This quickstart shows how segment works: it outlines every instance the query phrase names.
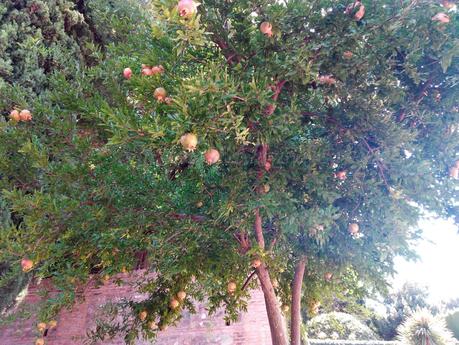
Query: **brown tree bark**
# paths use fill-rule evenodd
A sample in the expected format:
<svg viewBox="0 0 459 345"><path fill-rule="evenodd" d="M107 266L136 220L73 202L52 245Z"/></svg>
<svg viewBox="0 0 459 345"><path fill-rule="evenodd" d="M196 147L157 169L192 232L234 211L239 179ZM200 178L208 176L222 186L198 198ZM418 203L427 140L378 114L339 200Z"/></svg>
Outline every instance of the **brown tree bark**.
<svg viewBox="0 0 459 345"><path fill-rule="evenodd" d="M302 286L305 270L307 259L306 257L301 257L295 268L295 272L292 287L292 295L291 318L291 345L301 345L301 308Z"/></svg>
<svg viewBox="0 0 459 345"><path fill-rule="evenodd" d="M272 345L287 345L288 343L285 326L284 319L282 315L280 306L271 281L268 270L263 263L257 270L257 275L260 281L265 300L266 307L270 328L271 333Z"/></svg>

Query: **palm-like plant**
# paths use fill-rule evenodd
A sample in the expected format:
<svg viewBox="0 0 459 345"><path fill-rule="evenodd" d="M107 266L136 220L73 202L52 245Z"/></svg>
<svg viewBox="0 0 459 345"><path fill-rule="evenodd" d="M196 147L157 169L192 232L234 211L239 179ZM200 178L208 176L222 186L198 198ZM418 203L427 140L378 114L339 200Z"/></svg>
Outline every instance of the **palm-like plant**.
<svg viewBox="0 0 459 345"><path fill-rule="evenodd" d="M404 345L448 345L455 344L452 333L447 330L445 320L437 316L433 316L429 310L425 309L418 309L399 327L398 332L399 336L398 337L399 341Z"/></svg>

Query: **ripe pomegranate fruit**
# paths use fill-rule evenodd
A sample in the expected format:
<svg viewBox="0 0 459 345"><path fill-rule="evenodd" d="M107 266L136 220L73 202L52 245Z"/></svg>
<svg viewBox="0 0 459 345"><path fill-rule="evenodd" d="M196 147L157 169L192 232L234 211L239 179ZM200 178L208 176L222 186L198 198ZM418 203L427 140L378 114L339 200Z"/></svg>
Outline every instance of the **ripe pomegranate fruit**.
<svg viewBox="0 0 459 345"><path fill-rule="evenodd" d="M55 320L51 320L48 324L49 329L53 329L57 327L57 321Z"/></svg>
<svg viewBox="0 0 459 345"><path fill-rule="evenodd" d="M179 301L184 301L186 297L186 295L187 295L185 291L182 290L177 293L177 297Z"/></svg>
<svg viewBox="0 0 459 345"><path fill-rule="evenodd" d="M265 116L269 116L273 114L276 109L276 105L274 104L270 104L266 106L263 112L263 113Z"/></svg>
<svg viewBox="0 0 459 345"><path fill-rule="evenodd" d="M199 208L201 208L203 206L203 202L201 201L200 201L196 203L196 207Z"/></svg>
<svg viewBox="0 0 459 345"><path fill-rule="evenodd" d="M229 282L227 285L227 291L229 294L233 294L236 291L237 287L237 286L235 282Z"/></svg>
<svg viewBox="0 0 459 345"><path fill-rule="evenodd" d="M21 265L22 269L23 272L27 272L31 270L32 269L34 264L32 260L25 258L24 257L21 261Z"/></svg>
<svg viewBox="0 0 459 345"><path fill-rule="evenodd" d="M218 150L214 149L210 149L205 152L204 157L207 164L212 165L216 163L220 160L220 154Z"/></svg>
<svg viewBox="0 0 459 345"><path fill-rule="evenodd" d="M319 83L329 85L329 86L332 85L336 84L336 80L333 76L329 75L322 75L318 77L318 79Z"/></svg>
<svg viewBox="0 0 459 345"><path fill-rule="evenodd" d="M351 223L350 225L349 223L348 230L351 235L357 235L359 232L359 225L356 223Z"/></svg>
<svg viewBox="0 0 459 345"><path fill-rule="evenodd" d="M20 115L18 110L13 110L11 111L9 116L12 121L19 122L21 120Z"/></svg>
<svg viewBox="0 0 459 345"><path fill-rule="evenodd" d="M148 312L144 310L145 311L141 311L139 314L139 319L142 321L146 320L147 316L148 316Z"/></svg>
<svg viewBox="0 0 459 345"><path fill-rule="evenodd" d="M254 259L252 262L252 267L256 269L261 266L262 263L260 259Z"/></svg>
<svg viewBox="0 0 459 345"><path fill-rule="evenodd" d="M197 12L197 8L199 4L191 0L180 0L178 3L178 11L180 16L185 18L189 18Z"/></svg>
<svg viewBox="0 0 459 345"><path fill-rule="evenodd" d="M360 8L359 9L354 16L354 19L357 21L359 21L364 17L365 13L365 6L362 4L360 4Z"/></svg>
<svg viewBox="0 0 459 345"><path fill-rule="evenodd" d="M343 54L343 58L347 59L351 59L353 56L353 52L349 51L345 51Z"/></svg>
<svg viewBox="0 0 459 345"><path fill-rule="evenodd" d="M158 329L158 326L156 322L155 321L151 321L148 323L148 327L150 330L154 330Z"/></svg>
<svg viewBox="0 0 459 345"><path fill-rule="evenodd" d="M169 305L171 309L175 309L178 308L180 304L179 301L174 298L172 298L169 304Z"/></svg>
<svg viewBox="0 0 459 345"><path fill-rule="evenodd" d="M161 102L164 101L167 95L167 93L165 89L161 87L154 89L154 94L153 94L157 101Z"/></svg>
<svg viewBox="0 0 459 345"><path fill-rule="evenodd" d="M324 275L324 279L327 281L331 281L333 276L333 273L331 272L326 272Z"/></svg>
<svg viewBox="0 0 459 345"><path fill-rule="evenodd" d="M45 340L43 338L39 338L35 341L35 345L43 345L45 344Z"/></svg>
<svg viewBox="0 0 459 345"><path fill-rule="evenodd" d="M459 168L458 168L455 166L454 166L450 168L449 173L450 177L454 179L459 179Z"/></svg>
<svg viewBox="0 0 459 345"><path fill-rule="evenodd" d="M442 12L438 13L434 16L432 18L433 21L437 21L441 23L449 23L450 21L450 17L446 14Z"/></svg>
<svg viewBox="0 0 459 345"><path fill-rule="evenodd" d="M183 148L188 151L193 151L196 149L198 141L198 139L196 135L192 133L186 133L188 134L184 134L180 139L180 142Z"/></svg>
<svg viewBox="0 0 459 345"><path fill-rule="evenodd" d="M43 322L41 322L37 324L37 330L41 333L42 333L46 330L47 326L47 324Z"/></svg>
<svg viewBox="0 0 459 345"><path fill-rule="evenodd" d="M126 68L123 70L123 74L124 78L129 80L130 79L132 75L132 71L131 68Z"/></svg>
<svg viewBox="0 0 459 345"><path fill-rule="evenodd" d="M344 180L346 180L347 176L347 172L345 171L340 171L336 173L335 174L335 178L336 178L343 181Z"/></svg>
<svg viewBox="0 0 459 345"><path fill-rule="evenodd" d="M32 115L30 111L26 109L23 109L19 114L20 120L25 122L33 120L32 119Z"/></svg>
<svg viewBox="0 0 459 345"><path fill-rule="evenodd" d="M151 69L152 68L146 67L144 68L142 68L142 75L146 76L150 76L154 74L153 73Z"/></svg>
<svg viewBox="0 0 459 345"><path fill-rule="evenodd" d="M270 162L269 160L267 161L266 162L264 166L265 171L269 172L271 170L272 166L271 160Z"/></svg>
<svg viewBox="0 0 459 345"><path fill-rule="evenodd" d="M151 71L153 75L158 74L160 74L164 72L164 70L163 66L159 65L160 66L153 66L151 69Z"/></svg>
<svg viewBox="0 0 459 345"><path fill-rule="evenodd" d="M269 37L272 37L273 35L272 28L272 24L268 22L265 21L260 24L260 32Z"/></svg>

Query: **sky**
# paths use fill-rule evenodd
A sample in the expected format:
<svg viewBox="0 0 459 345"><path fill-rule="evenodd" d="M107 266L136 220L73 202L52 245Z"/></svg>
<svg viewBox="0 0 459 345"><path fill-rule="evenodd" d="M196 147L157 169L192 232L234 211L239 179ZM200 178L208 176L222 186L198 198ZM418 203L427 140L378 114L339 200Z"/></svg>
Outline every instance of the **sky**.
<svg viewBox="0 0 459 345"><path fill-rule="evenodd" d="M395 267L398 272L393 282L393 287L396 291L406 282L416 282L427 287L430 294L430 302L435 304L455 298L459 298L459 232L452 222L440 219L426 219L421 222L424 239L420 241L415 248L421 260L415 262L408 262L402 258L396 258Z"/></svg>

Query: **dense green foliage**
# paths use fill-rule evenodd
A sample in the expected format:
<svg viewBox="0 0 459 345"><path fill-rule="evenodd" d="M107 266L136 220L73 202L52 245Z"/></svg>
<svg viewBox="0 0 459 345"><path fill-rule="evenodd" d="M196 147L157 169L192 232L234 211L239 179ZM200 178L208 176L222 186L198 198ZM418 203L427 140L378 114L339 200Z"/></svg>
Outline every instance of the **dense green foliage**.
<svg viewBox="0 0 459 345"><path fill-rule="evenodd" d="M181 318L179 310L168 306L180 289L195 299L208 301L210 312L223 305L230 322L247 304L248 289L242 289L252 271L251 260L259 257L263 263L256 273L268 270L271 280L279 282L275 292L283 304L290 304L292 275L299 258L308 257L303 299L311 312L330 295L360 297L372 289L384 290L386 276L392 273L395 255L413 256L409 244L420 235L415 225L425 210L447 217L455 214L458 182L448 174L458 157L459 25L453 12L447 25L431 19L444 8L430 1L365 1L365 19L357 20L346 10L347 1L202 1L198 15L188 19L179 16L174 1L154 1L156 18L152 34L139 24L126 43L109 47L105 61L82 74L75 71L70 81L60 74L49 81L54 93L48 102L37 100L27 103L34 115L32 123L1 123L0 142L0 187L12 213L21 223L2 228L0 243L2 259L20 261L24 256L34 261L33 275L51 278L63 292L42 311L41 318L49 321L62 305L71 304L75 287L86 283L92 275L103 278L137 266L138 258L148 254L148 270L157 273L140 284L149 297L143 302L120 305L126 319L113 326L132 342L141 330L146 337L155 337L150 322L157 322L160 328ZM196 133L199 142L195 151L184 151L179 139L186 133ZM152 76L140 75L140 64L163 65L166 72ZM219 149L222 161L213 165L206 164L203 154L209 148ZM152 96L156 87L165 87L173 102L160 102ZM272 22L274 34L270 39L257 29L263 20ZM121 73L126 66L133 69L132 79L124 80ZM254 223L261 226L264 243L253 233ZM131 316L144 310L149 311L146 321ZM238 285L235 293L226 292L230 280ZM193 310L192 299L187 298L181 307ZM348 226L357 223L360 231L349 234ZM100 329L94 335L101 338L112 329ZM251 280L249 287L257 286L257 280Z"/></svg>
<svg viewBox="0 0 459 345"><path fill-rule="evenodd" d="M65 78L72 80L77 77L86 66L95 64L103 57L102 53L109 43L124 40L134 31L133 26L143 17L140 8L135 7L135 2L98 0L84 1L55 0L51 1L27 1L7 0L0 3L0 123L7 121L11 109L16 108L20 109L33 106L44 109L54 106L54 93L67 84L61 85L57 80ZM28 281L28 276L10 268L15 258L7 253L3 253L0 265L0 273L2 277L0 285L0 311L10 304ZM2 188L12 186L7 182L8 176L17 175L17 179L28 168L19 162L10 165L9 159L1 164L6 170L2 169L0 175ZM5 199L0 198L0 221L3 229L13 226L20 226L22 218L10 215L10 208ZM1 153L9 156L24 138L20 135L14 140L2 141ZM9 132L8 136L13 139L18 132ZM49 134L39 130L34 136ZM35 184L31 189L40 188L39 184Z"/></svg>

